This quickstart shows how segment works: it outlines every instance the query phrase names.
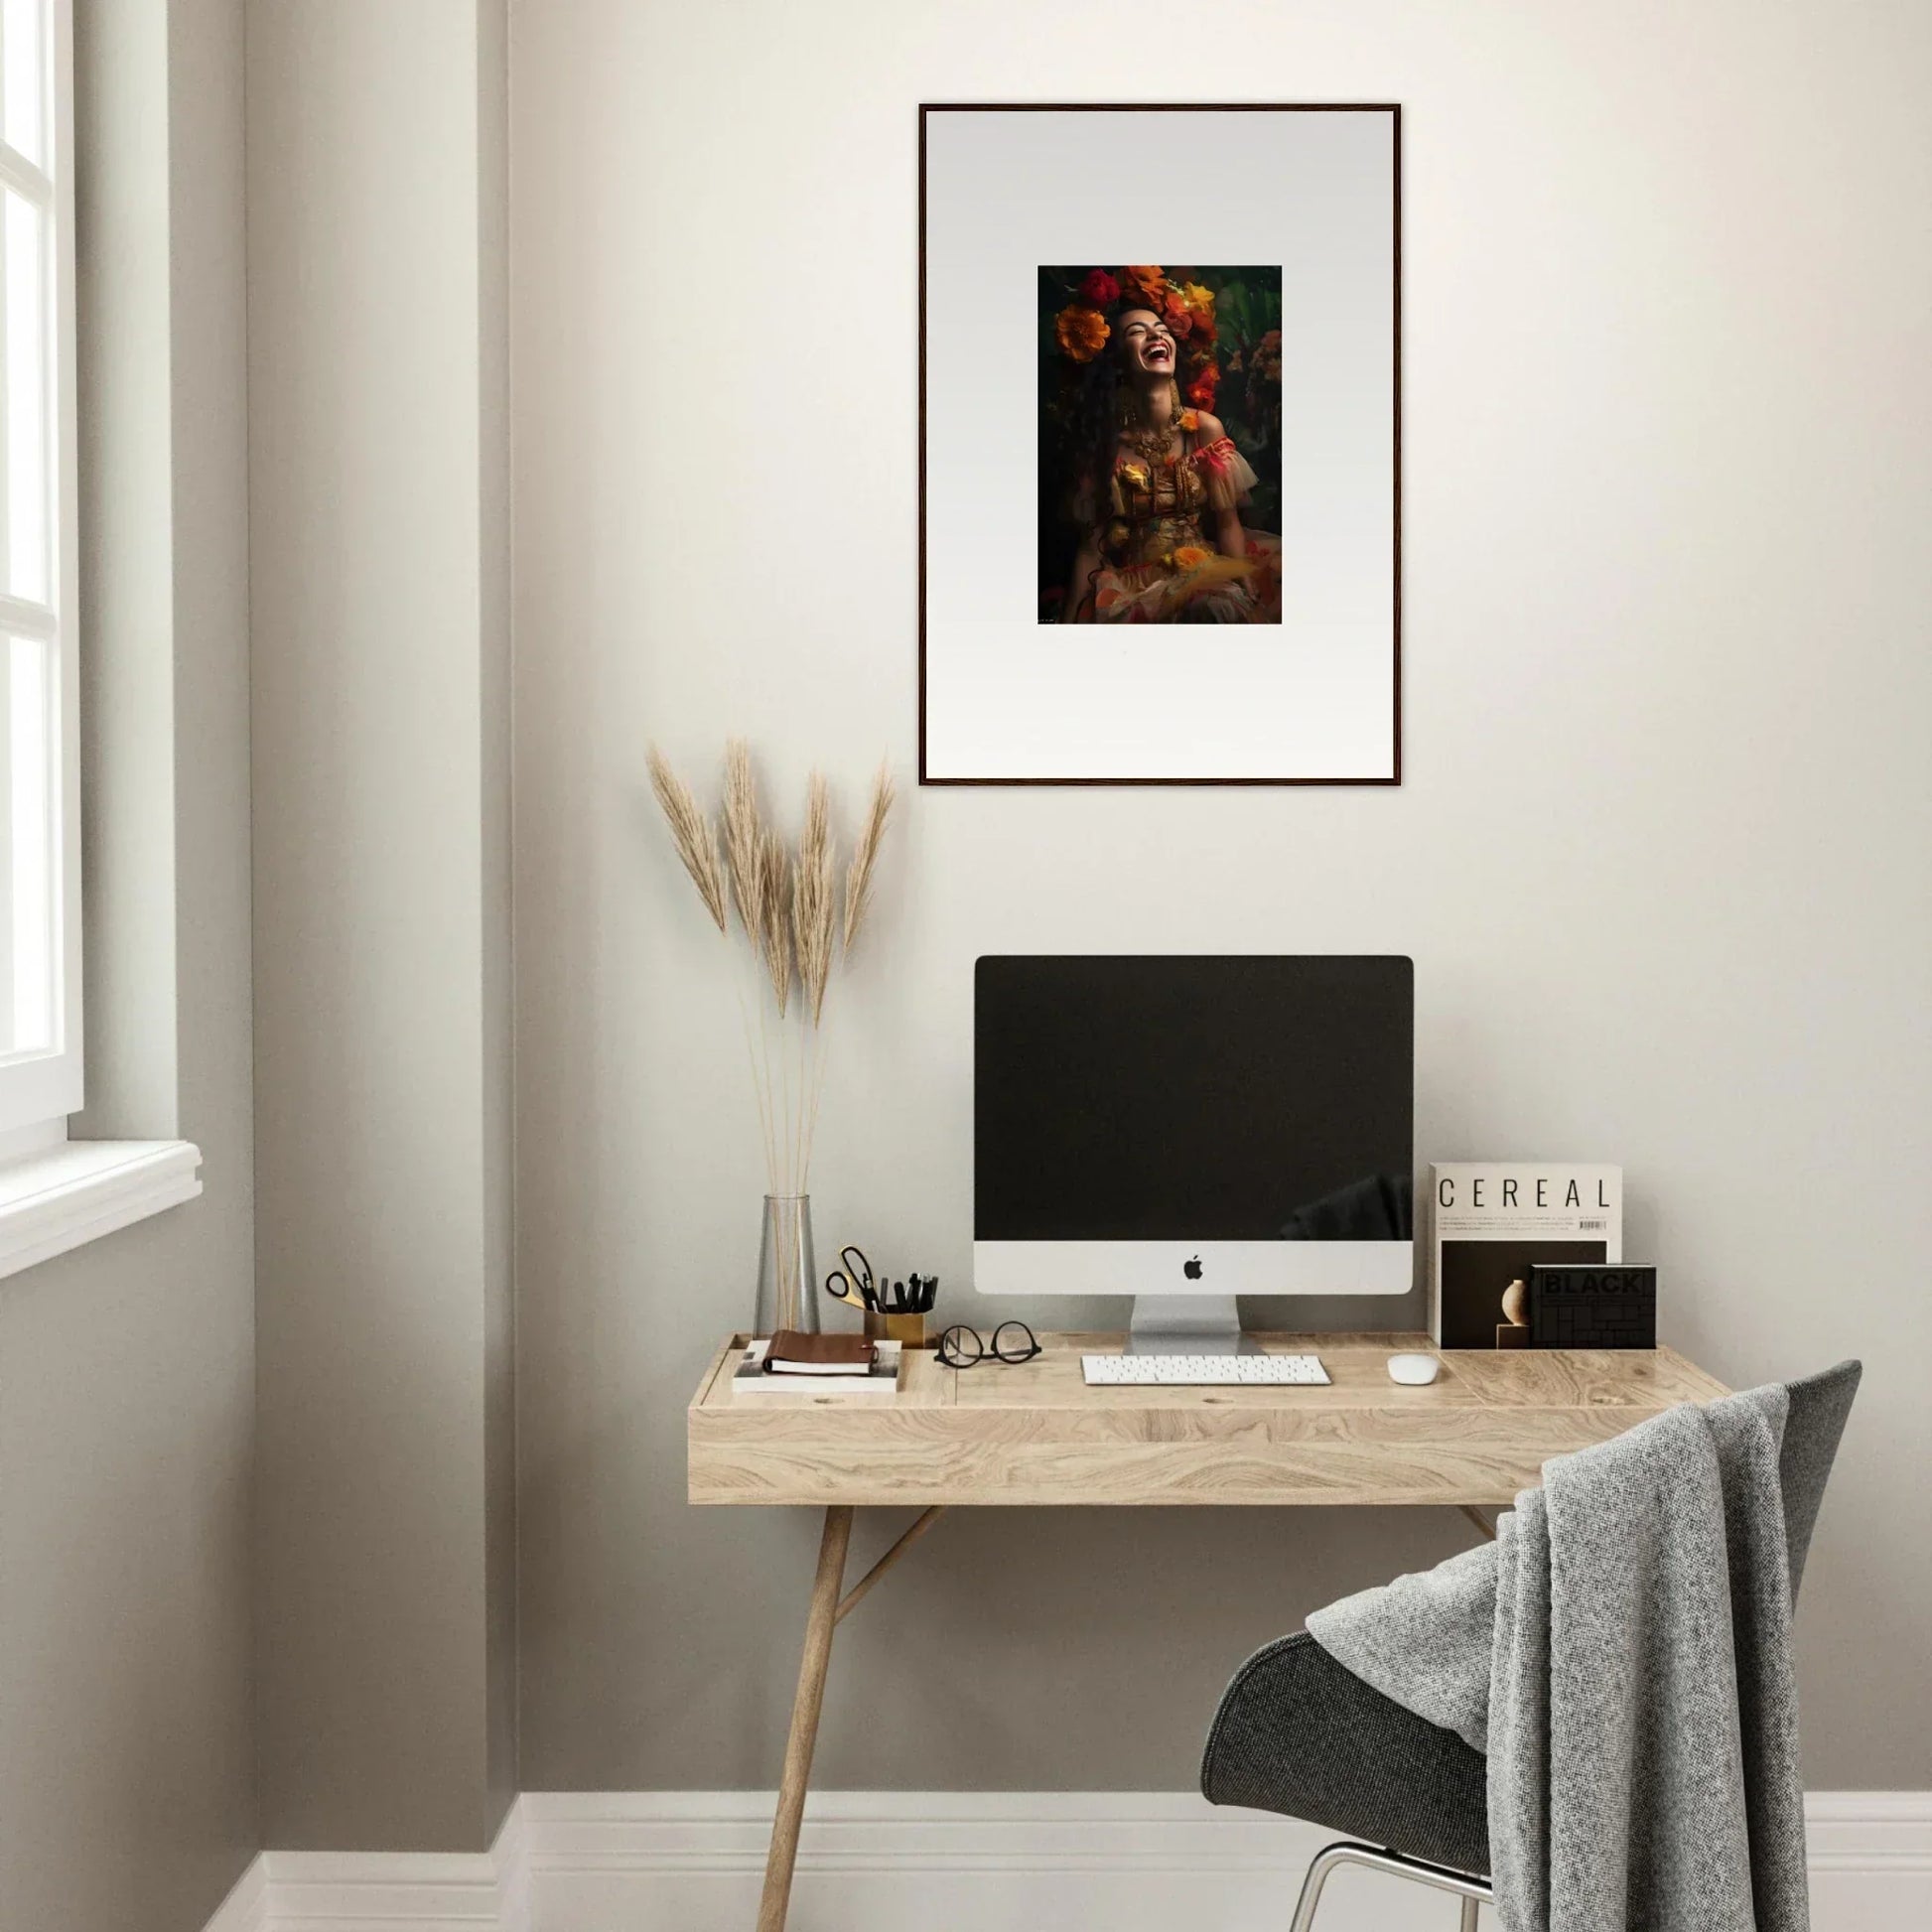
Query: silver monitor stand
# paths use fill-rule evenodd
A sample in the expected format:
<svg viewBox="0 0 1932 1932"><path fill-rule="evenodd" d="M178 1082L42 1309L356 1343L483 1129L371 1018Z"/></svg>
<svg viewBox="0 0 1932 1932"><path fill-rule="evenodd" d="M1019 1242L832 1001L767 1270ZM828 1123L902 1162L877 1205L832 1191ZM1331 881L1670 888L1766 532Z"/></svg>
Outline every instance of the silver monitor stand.
<svg viewBox="0 0 1932 1932"><path fill-rule="evenodd" d="M1125 1352L1132 1354L1193 1354L1206 1355L1259 1353L1258 1345L1241 1331L1236 1298L1231 1295L1144 1295L1135 1296Z"/></svg>

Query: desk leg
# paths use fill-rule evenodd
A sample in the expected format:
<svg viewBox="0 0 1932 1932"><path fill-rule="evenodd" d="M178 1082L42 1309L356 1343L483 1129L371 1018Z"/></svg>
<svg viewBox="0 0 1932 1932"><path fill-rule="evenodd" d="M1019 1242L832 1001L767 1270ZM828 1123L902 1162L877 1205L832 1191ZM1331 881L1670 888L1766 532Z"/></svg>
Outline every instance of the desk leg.
<svg viewBox="0 0 1932 1932"><path fill-rule="evenodd" d="M783 1932L807 1786L816 1737L854 1512L850 1506L827 1507L802 1655L757 1927L759 1932Z"/></svg>

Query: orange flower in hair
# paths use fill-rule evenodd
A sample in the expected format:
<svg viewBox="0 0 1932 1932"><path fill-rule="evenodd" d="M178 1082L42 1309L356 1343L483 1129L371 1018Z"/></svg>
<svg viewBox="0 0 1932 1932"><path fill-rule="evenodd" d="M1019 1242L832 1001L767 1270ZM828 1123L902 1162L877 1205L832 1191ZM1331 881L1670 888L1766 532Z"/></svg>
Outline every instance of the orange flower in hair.
<svg viewBox="0 0 1932 1932"><path fill-rule="evenodd" d="M1071 304L1058 313L1055 322L1055 337L1062 351L1078 364L1090 363L1105 345L1112 332L1105 319L1096 309L1080 304Z"/></svg>

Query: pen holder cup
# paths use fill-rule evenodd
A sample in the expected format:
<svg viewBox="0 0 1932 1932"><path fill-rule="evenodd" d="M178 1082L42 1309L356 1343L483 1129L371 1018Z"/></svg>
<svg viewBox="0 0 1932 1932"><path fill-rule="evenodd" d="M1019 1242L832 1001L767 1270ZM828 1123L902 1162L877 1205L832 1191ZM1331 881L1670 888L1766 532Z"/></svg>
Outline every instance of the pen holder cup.
<svg viewBox="0 0 1932 1932"><path fill-rule="evenodd" d="M926 1316L924 1312L898 1314L869 1311L864 1316L865 1335L875 1340L895 1340L909 1348L922 1348L926 1346Z"/></svg>

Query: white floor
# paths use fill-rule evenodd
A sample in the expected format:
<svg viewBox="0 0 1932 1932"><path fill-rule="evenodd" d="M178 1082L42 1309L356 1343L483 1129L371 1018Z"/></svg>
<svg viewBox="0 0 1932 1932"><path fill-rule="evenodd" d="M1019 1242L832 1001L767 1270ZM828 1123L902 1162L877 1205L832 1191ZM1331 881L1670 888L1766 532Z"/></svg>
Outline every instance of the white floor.
<svg viewBox="0 0 1932 1932"><path fill-rule="evenodd" d="M1192 1794L822 1793L809 1805L788 1932L1281 1932L1309 1858L1335 1834L1264 1815L1214 1809ZM755 1921L772 1797L754 1793L527 1794L518 1802L493 1853L471 1855L265 1854L207 1932L741 1932ZM1932 1793L1819 1793L1810 1798L1814 1932L1901 1932L1932 1924ZM1355 1869L1330 1880L1318 1932L1449 1932L1454 1901Z"/></svg>

